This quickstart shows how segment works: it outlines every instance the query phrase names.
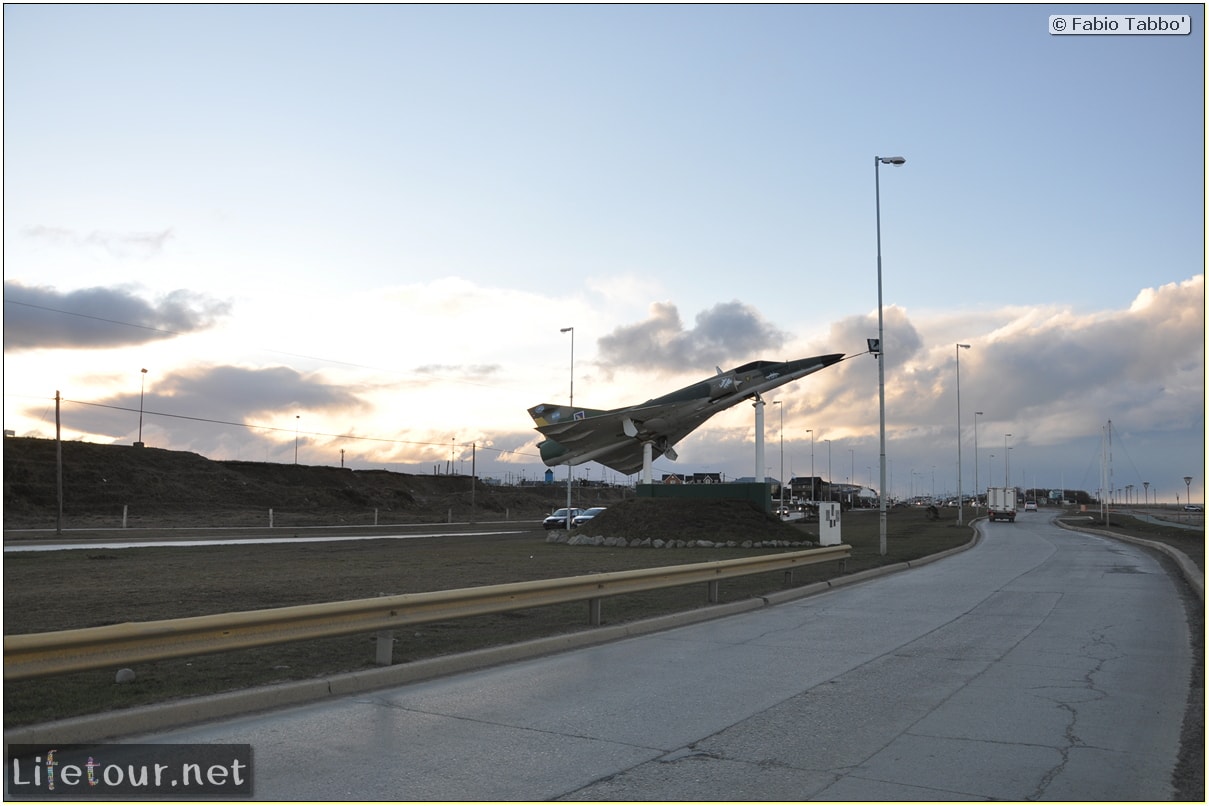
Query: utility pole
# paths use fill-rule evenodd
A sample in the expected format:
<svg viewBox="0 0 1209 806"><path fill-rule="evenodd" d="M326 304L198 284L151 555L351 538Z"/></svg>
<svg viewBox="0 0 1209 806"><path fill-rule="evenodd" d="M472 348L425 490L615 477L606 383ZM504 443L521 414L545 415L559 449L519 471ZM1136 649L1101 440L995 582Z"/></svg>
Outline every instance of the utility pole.
<svg viewBox="0 0 1209 806"><path fill-rule="evenodd" d="M63 496L62 444L61 439L61 398L60 391L56 390L55 400L56 404L56 475L57 497L56 534L62 535Z"/></svg>

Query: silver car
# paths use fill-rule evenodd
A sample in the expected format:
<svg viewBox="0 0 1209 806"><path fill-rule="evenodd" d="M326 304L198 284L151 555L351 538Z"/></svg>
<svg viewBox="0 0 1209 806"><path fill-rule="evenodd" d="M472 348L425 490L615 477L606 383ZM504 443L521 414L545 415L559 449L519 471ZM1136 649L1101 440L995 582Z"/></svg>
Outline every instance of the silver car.
<svg viewBox="0 0 1209 806"><path fill-rule="evenodd" d="M573 527L579 527L591 520L597 515L606 510L606 507L594 507L583 511L574 517L572 521Z"/></svg>
<svg viewBox="0 0 1209 806"><path fill-rule="evenodd" d="M578 508L561 508L556 510L549 516L544 519L543 525L546 530L557 529L567 529L568 521L572 520L583 511Z"/></svg>

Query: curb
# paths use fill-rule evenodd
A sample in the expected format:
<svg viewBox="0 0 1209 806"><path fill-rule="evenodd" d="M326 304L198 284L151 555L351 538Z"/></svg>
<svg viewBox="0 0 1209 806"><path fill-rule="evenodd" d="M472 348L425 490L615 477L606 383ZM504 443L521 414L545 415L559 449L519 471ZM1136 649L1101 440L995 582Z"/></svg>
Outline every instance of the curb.
<svg viewBox="0 0 1209 806"><path fill-rule="evenodd" d="M1121 534L1064 523L1061 519L1055 518L1054 522L1062 528L1072 531L1092 534L1132 543L1160 551L1172 559L1180 569L1181 574L1203 604L1205 599L1204 594L1205 579L1204 574L1186 554L1164 543L1144 539Z"/></svg>

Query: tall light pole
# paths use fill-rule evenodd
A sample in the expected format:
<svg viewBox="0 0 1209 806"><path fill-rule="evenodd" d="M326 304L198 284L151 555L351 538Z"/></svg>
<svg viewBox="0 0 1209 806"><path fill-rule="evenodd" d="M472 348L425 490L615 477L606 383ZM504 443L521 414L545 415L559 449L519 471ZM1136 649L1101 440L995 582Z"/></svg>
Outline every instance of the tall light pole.
<svg viewBox="0 0 1209 806"><path fill-rule="evenodd" d="M1008 442L1008 439L1013 435L1009 433L1005 435L1004 462L1005 466L1004 487L1010 487L1010 459Z"/></svg>
<svg viewBox="0 0 1209 806"><path fill-rule="evenodd" d="M978 417L984 414L980 411L975 411L975 430L974 434L975 440L975 491L974 496L975 510L976 516L979 508L979 500L978 498L980 490L979 483L979 467L978 444Z"/></svg>
<svg viewBox="0 0 1209 806"><path fill-rule="evenodd" d="M571 333L570 372L570 391L569 406L573 408L574 363L574 327L560 328L560 333ZM572 465L569 460L567 464L568 469L566 514L567 520L567 531L569 532L572 527L572 514L571 510L572 500ZM574 418L574 412L572 412L572 418Z"/></svg>
<svg viewBox="0 0 1209 806"><path fill-rule="evenodd" d="M971 345L958 343L955 347L956 361L957 416L957 481L958 513L957 526L963 525L962 457L961 442L961 415L960 392L960 349L969 349Z"/></svg>
<svg viewBox="0 0 1209 806"><path fill-rule="evenodd" d="M1189 476L1185 476L1183 479L1186 485L1186 494L1185 505L1191 505L1190 492L1190 483L1193 477Z"/></svg>
<svg viewBox="0 0 1209 806"><path fill-rule="evenodd" d="M298 431L299 425L300 415L296 415L295 438L294 465L298 465L298 438L299 436Z"/></svg>
<svg viewBox="0 0 1209 806"><path fill-rule="evenodd" d="M852 490L852 487L856 486L855 475L854 449L850 449L850 467L849 486L850 508L855 504L855 495Z"/></svg>
<svg viewBox="0 0 1209 806"><path fill-rule="evenodd" d="M140 395L140 402L139 425L137 447L143 447L143 441L142 436L144 392L145 386L145 377L148 370L142 367L141 372Z"/></svg>
<svg viewBox="0 0 1209 806"><path fill-rule="evenodd" d="M887 514L885 488L886 484L885 388L884 377L884 335L880 214L880 164L902 166L906 159L900 156L890 157L875 156L875 196L876 218L878 307L878 329L877 348L879 387L880 476L879 481L879 553L884 556L887 552Z"/></svg>
<svg viewBox="0 0 1209 806"><path fill-rule="evenodd" d="M776 400L772 402L779 407L780 417L780 472L779 483L781 516L785 516L784 507L784 448L783 427L784 423L783 416L783 405L781 400Z"/></svg>
<svg viewBox="0 0 1209 806"><path fill-rule="evenodd" d="M806 429L811 436L811 503L814 504L816 500L815 495L815 477L814 454L814 429Z"/></svg>
<svg viewBox="0 0 1209 806"><path fill-rule="evenodd" d="M833 487L832 482L831 459L831 439L826 439L828 447L828 490L829 494L828 498L829 502L833 500Z"/></svg>

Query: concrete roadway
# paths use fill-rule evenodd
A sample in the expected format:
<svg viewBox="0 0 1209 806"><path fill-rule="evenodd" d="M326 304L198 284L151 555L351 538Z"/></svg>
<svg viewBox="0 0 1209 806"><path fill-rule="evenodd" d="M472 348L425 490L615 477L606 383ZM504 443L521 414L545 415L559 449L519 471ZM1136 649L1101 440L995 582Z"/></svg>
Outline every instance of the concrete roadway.
<svg viewBox="0 0 1209 806"><path fill-rule="evenodd" d="M1170 800L1192 661L1187 621L1177 586L1150 554L1135 546L1060 528L1024 513L1015 523L981 524L985 536L976 547L935 563L772 607L662 632L426 682L141 737L124 741L251 743L257 799L524 800Z"/></svg>

